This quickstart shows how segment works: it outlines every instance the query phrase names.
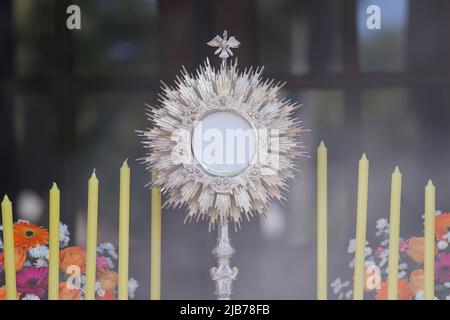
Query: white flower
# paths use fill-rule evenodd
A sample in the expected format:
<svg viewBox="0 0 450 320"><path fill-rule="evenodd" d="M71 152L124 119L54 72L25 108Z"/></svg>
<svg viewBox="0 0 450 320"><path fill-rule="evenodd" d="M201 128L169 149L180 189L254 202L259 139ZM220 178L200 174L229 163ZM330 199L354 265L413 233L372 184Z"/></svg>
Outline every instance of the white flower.
<svg viewBox="0 0 450 320"><path fill-rule="evenodd" d="M350 239L349 242L347 250L347 253L351 254L355 252L355 250L356 240L354 239ZM367 241L365 242L366 246L366 253L367 251L367 247L369 244L369 242Z"/></svg>
<svg viewBox="0 0 450 320"><path fill-rule="evenodd" d="M102 298L105 294L105 291L102 286L100 282L98 281L96 281L95 291L99 297L100 295Z"/></svg>
<svg viewBox="0 0 450 320"><path fill-rule="evenodd" d="M450 288L450 282L445 282L444 285L446 288Z"/></svg>
<svg viewBox="0 0 450 320"><path fill-rule="evenodd" d="M442 214L442 211L440 210L436 210L435 215L438 216Z"/></svg>
<svg viewBox="0 0 450 320"><path fill-rule="evenodd" d="M39 258L35 260L34 266L39 267L48 267L48 259L43 258Z"/></svg>
<svg viewBox="0 0 450 320"><path fill-rule="evenodd" d="M355 239L351 239L350 238L348 247L347 251L350 255L351 254L355 252L355 241L356 243Z"/></svg>
<svg viewBox="0 0 450 320"><path fill-rule="evenodd" d="M354 268L355 263L355 259L352 259L352 261L350 261L349 266L350 268Z"/></svg>
<svg viewBox="0 0 450 320"><path fill-rule="evenodd" d="M130 278L128 282L128 294L130 298L135 298L135 292L139 285L139 284L135 279L131 278Z"/></svg>
<svg viewBox="0 0 450 320"><path fill-rule="evenodd" d="M338 285L340 284L341 280L342 279L338 278L336 279L329 285L333 288Z"/></svg>
<svg viewBox="0 0 450 320"><path fill-rule="evenodd" d="M33 294L27 294L20 300L41 300L37 295Z"/></svg>
<svg viewBox="0 0 450 320"><path fill-rule="evenodd" d="M107 242L105 243L101 243L97 248L97 252L100 254L105 255L105 254L113 258L113 259L117 259L118 258L115 247L112 243Z"/></svg>
<svg viewBox="0 0 450 320"><path fill-rule="evenodd" d="M398 273L398 277L402 279L403 278L406 276L406 272L405 271L401 271Z"/></svg>
<svg viewBox="0 0 450 320"><path fill-rule="evenodd" d="M379 264L380 268L384 266L388 260L388 250L385 250L384 252L380 254L380 260Z"/></svg>
<svg viewBox="0 0 450 320"><path fill-rule="evenodd" d="M84 298L85 290L85 286L86 278L85 273L82 273L80 276L80 294L83 301Z"/></svg>
<svg viewBox="0 0 450 320"><path fill-rule="evenodd" d="M450 232L447 232L447 233L443 235L443 239L447 239L445 240L450 241Z"/></svg>
<svg viewBox="0 0 450 320"><path fill-rule="evenodd" d="M380 244L381 247L387 247L389 243L389 239L384 239L386 240L383 240Z"/></svg>
<svg viewBox="0 0 450 320"><path fill-rule="evenodd" d="M400 269L398 270L403 270L407 269L408 265L407 263L401 263L402 264L399 264L398 268Z"/></svg>
<svg viewBox="0 0 450 320"><path fill-rule="evenodd" d="M354 290L350 290L346 293L345 294L345 299L350 300L352 299L353 291Z"/></svg>
<svg viewBox="0 0 450 320"><path fill-rule="evenodd" d="M440 250L445 250L448 246L448 242L446 241L441 241L443 240L439 241L437 245Z"/></svg>
<svg viewBox="0 0 450 320"><path fill-rule="evenodd" d="M386 228L388 226L388 222L386 218L380 218L382 219L378 219L376 223L376 228L377 230Z"/></svg>
<svg viewBox="0 0 450 320"><path fill-rule="evenodd" d="M371 259L365 261L365 266L367 267L376 266L375 262Z"/></svg>
<svg viewBox="0 0 450 320"><path fill-rule="evenodd" d="M36 246L36 247L29 249L28 253L30 254L31 258L36 259L36 260L33 265L37 267L47 267L48 265L49 251L47 247L45 246Z"/></svg>
<svg viewBox="0 0 450 320"><path fill-rule="evenodd" d="M447 295L445 298L445 300L450 300L450 295Z"/></svg>
<svg viewBox="0 0 450 320"><path fill-rule="evenodd" d="M372 248L366 246L365 249L365 257L369 256L371 255L373 251Z"/></svg>
<svg viewBox="0 0 450 320"><path fill-rule="evenodd" d="M343 293L341 292L343 288L345 288L349 286L349 281L341 282L341 280L340 278L336 278L331 284L331 286L333 289L334 294L339 294L339 299L342 299Z"/></svg>
<svg viewBox="0 0 450 320"><path fill-rule="evenodd" d="M107 257L106 257L108 264L108 268L110 269L114 269L114 264L111 258Z"/></svg>
<svg viewBox="0 0 450 320"><path fill-rule="evenodd" d="M32 258L37 258L35 259L43 258L48 259L49 255L49 250L46 246L42 245L41 246L37 246L28 250L29 253Z"/></svg>
<svg viewBox="0 0 450 320"><path fill-rule="evenodd" d="M415 296L415 300L424 300L424 292L423 290L419 290L419 292L418 290Z"/></svg>
<svg viewBox="0 0 450 320"><path fill-rule="evenodd" d="M67 247L69 243L70 239L70 233L66 224L60 223L59 234L60 247L63 248Z"/></svg>

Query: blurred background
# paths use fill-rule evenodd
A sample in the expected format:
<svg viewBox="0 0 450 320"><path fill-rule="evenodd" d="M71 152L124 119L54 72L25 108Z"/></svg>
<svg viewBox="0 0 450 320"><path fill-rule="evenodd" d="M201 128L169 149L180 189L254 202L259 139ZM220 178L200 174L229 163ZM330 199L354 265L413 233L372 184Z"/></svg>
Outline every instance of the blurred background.
<svg viewBox="0 0 450 320"><path fill-rule="evenodd" d="M389 216L390 175L397 164L403 173L403 194L401 235L408 237L422 232L423 192L427 180L432 177L437 187L437 208L450 211L450 128L450 2L443 0L314 0L225 0L221 1L199 0L83 0L1 0L0 5L0 194L8 193L14 202L16 217L47 226L48 192L52 181L56 181L62 191L62 220L70 226L73 244L84 245L87 198L87 180L94 167L100 180L99 240L117 243L118 221L119 167L127 157L132 169L132 205L130 251L130 275L140 282L137 298L149 298L150 197L145 185L151 178L136 160L145 153L134 130L148 127L144 115L145 103L156 105L160 79L171 84L182 65L192 71L207 57L217 62L206 42L226 29L243 43L236 52L241 67L265 65L265 76L288 82L284 95L303 103L299 115L311 132L304 133L303 140L311 157L300 159L302 174L294 180L286 204L273 203L269 219L244 223L240 231L230 233L237 253L231 263L241 269L232 296L237 299L314 299L316 270L315 207L315 150L322 138L327 143L329 157L329 280L339 277L351 279L352 271L348 266L351 256L347 254L348 239L355 235L357 161L365 151L371 163L369 192L368 241L374 237L376 219ZM184 210L165 210L163 220L162 298L167 299L213 299L214 284L209 277L209 268L217 263L210 253L217 235L208 232L207 222L183 224ZM66 9L72 3L81 8L81 30L68 30ZM373 3L381 8L381 30L368 30L366 9Z"/></svg>

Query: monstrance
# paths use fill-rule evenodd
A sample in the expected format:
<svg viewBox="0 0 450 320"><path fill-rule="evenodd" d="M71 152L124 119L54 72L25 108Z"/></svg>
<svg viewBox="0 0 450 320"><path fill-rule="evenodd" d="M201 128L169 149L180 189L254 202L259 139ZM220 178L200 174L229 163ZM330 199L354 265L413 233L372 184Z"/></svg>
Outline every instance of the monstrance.
<svg viewBox="0 0 450 320"><path fill-rule="evenodd" d="M183 68L173 87L163 84L159 108L149 108L147 115L153 126L142 133L144 147L150 149L143 161L148 170L156 173L152 183L160 187L166 198L165 206L184 207L187 211L186 219L195 221L207 219L211 230L218 226L218 238L213 253L218 258L218 267L211 268L210 273L216 285L215 293L219 299L230 299L231 286L239 270L230 267L229 260L234 253L228 234L228 222L233 222L237 231L244 217L265 216L271 199L284 200L283 192L288 190L287 180L293 177L296 167L296 158L302 154L299 136L303 129L294 114L299 105L281 97L280 92L283 84L261 79L262 68L238 70L237 60L227 61L233 54L231 49L239 47L240 43L234 36L228 37L226 30L222 37L218 35L206 44L218 48L215 52L222 60L217 69L211 65L208 59L197 70L195 74L190 74Z"/></svg>

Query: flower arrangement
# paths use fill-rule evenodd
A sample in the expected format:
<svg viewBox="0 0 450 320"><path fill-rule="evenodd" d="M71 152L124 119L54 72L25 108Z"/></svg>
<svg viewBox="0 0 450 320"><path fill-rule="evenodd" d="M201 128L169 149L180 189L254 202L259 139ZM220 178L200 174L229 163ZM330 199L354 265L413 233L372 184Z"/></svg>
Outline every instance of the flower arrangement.
<svg viewBox="0 0 450 320"><path fill-rule="evenodd" d="M399 263L398 300L422 300L424 297L424 245L425 239L421 236L413 236L407 239L400 238L399 251ZM377 220L375 237L379 239L379 243L376 247L372 247L366 242L365 260L366 268L366 276L364 290L367 296L371 296L377 300L387 300L388 292L387 276L388 272L389 238L389 223L385 218ZM435 299L446 300L450 300L450 250L449 246L450 238L450 213L444 213L436 210L435 221L436 249L435 262ZM342 281L339 277L330 284L337 299L351 299L353 294L351 286L351 281ZM355 249L355 239L349 240L348 253L354 255ZM354 267L354 259L349 264L350 269Z"/></svg>
<svg viewBox="0 0 450 320"><path fill-rule="evenodd" d="M15 250L16 280L18 299L25 300L39 300L47 298L48 282L48 260L49 256L48 241L48 230L42 227L20 219L13 227ZM60 275L59 298L63 300L80 300L84 298L85 271L85 248L78 246L69 246L70 234L67 225L61 223L59 236L60 244ZM96 268L97 272L96 295L96 300L115 300L117 296L118 275L115 269L115 262L118 257L114 245L110 243L100 243L97 248ZM0 300L5 300L6 294L3 267L3 245L0 239ZM139 283L131 277L128 283L129 298L133 298Z"/></svg>

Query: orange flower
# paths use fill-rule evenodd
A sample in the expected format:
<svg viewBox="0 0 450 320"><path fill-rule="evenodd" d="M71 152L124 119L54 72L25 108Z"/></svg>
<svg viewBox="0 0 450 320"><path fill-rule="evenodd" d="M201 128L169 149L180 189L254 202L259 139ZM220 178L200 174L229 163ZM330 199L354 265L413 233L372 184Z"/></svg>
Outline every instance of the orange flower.
<svg viewBox="0 0 450 320"><path fill-rule="evenodd" d="M66 282L62 282L59 286L59 299L62 300L81 300L81 290L79 289L73 288L72 289L70 284Z"/></svg>
<svg viewBox="0 0 450 320"><path fill-rule="evenodd" d="M407 255L415 261L416 263L423 264L424 260L424 237L411 237L409 240L408 250L407 251Z"/></svg>
<svg viewBox="0 0 450 320"><path fill-rule="evenodd" d="M71 274L75 271L68 269L71 266L77 266L80 268L80 272L85 272L85 267L86 263L85 258L85 253L82 247L69 247L60 251L60 269L67 274Z"/></svg>
<svg viewBox="0 0 450 320"><path fill-rule="evenodd" d="M13 229L15 245L26 249L34 247L45 244L48 240L48 231L44 228L34 224L28 223L30 222L21 221L14 224Z"/></svg>
<svg viewBox="0 0 450 320"><path fill-rule="evenodd" d="M97 295L96 300L117 300L117 299L113 293L112 291L106 290L105 291L105 292L104 296L98 296Z"/></svg>
<svg viewBox="0 0 450 320"><path fill-rule="evenodd" d="M414 295L412 290L410 286L407 281L403 279L399 279L398 284L398 300L410 300L412 299ZM385 282L381 283L380 289L377 292L376 296L376 300L387 300L388 298L388 284L386 280Z"/></svg>
<svg viewBox="0 0 450 320"><path fill-rule="evenodd" d="M110 271L106 271L99 275L99 279L98 279L102 286L105 291L112 291L116 288L118 281L118 275L116 272Z"/></svg>
<svg viewBox="0 0 450 320"><path fill-rule="evenodd" d="M19 271L20 271L24 264L26 259L26 254L27 250L21 247L15 247L15 266L16 272ZM4 252L1 252L0 255L0 267L3 267L4 261Z"/></svg>
<svg viewBox="0 0 450 320"><path fill-rule="evenodd" d="M435 230L436 236L438 240L443 240L443 236L450 231L450 213L444 213L437 216L436 215L435 222Z"/></svg>
<svg viewBox="0 0 450 320"><path fill-rule="evenodd" d="M424 270L422 269L416 269L418 270L414 270L410 275L410 286L414 294L421 290L424 290Z"/></svg>
<svg viewBox="0 0 450 320"><path fill-rule="evenodd" d="M6 286L2 286L1 288L0 286L0 300L6 300ZM20 297L20 295L18 292L16 297L17 301Z"/></svg>

